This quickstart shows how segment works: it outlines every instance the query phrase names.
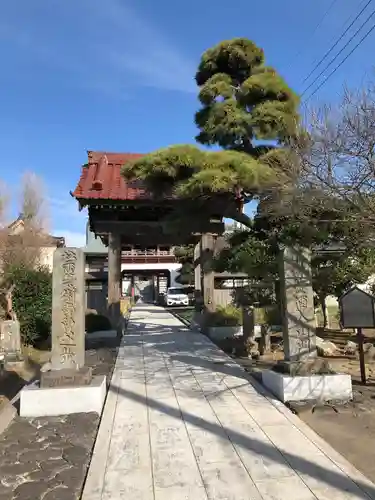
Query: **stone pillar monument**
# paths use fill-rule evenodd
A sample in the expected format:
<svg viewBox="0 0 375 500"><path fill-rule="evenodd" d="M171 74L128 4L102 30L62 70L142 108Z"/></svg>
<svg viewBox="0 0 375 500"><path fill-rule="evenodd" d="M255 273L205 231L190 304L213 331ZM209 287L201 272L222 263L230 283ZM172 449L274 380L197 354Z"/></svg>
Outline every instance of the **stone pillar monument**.
<svg viewBox="0 0 375 500"><path fill-rule="evenodd" d="M20 325L17 320L9 320L1 321L0 319L0 357L3 357L5 364L15 363L23 361L23 357L21 347L21 342Z"/></svg>
<svg viewBox="0 0 375 500"><path fill-rule="evenodd" d="M85 321L84 298L85 291L84 284L84 265L85 259L83 250L75 248L57 248L54 254L53 269L52 323L52 342L51 371L42 374L41 387L49 386L90 384L91 380L91 370L85 366Z"/></svg>
<svg viewBox="0 0 375 500"><path fill-rule="evenodd" d="M200 248L200 256L201 270L200 269L201 286L200 287L203 294L205 310L209 311L213 311L215 309L214 298L214 273L211 269L215 239L213 235L208 233L204 233L201 237Z"/></svg>
<svg viewBox="0 0 375 500"><path fill-rule="evenodd" d="M194 250L194 279L195 297L195 301L196 305L200 308L202 299L201 282L201 272L200 249L200 242L199 242L195 245Z"/></svg>
<svg viewBox="0 0 375 500"><path fill-rule="evenodd" d="M291 364L302 363L312 358L316 358L316 344L315 321L312 282L311 267L311 253L309 249L298 247L287 247L281 251L280 268L281 296L282 305L283 333L285 362Z"/></svg>

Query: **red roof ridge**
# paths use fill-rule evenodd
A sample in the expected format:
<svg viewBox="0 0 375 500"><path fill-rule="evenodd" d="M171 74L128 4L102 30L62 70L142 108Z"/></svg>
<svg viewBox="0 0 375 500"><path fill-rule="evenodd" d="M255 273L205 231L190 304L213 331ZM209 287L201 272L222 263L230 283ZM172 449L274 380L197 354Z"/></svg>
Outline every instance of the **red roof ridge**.
<svg viewBox="0 0 375 500"><path fill-rule="evenodd" d="M71 195L78 199L129 200L144 199L149 197L140 181L127 182L121 174L121 167L129 161L143 157L147 153L118 153L102 151L97 151L87 150L88 163L82 167L80 179L74 191Z"/></svg>
<svg viewBox="0 0 375 500"><path fill-rule="evenodd" d="M106 156L109 164L123 164L127 161L139 158L146 155L146 153L137 153L117 152L97 151L87 150L88 160L88 165L95 164L99 162L103 156Z"/></svg>
<svg viewBox="0 0 375 500"><path fill-rule="evenodd" d="M96 166L96 167L91 187L92 190L101 191L103 187L103 183L102 180L105 173L103 170L104 168L108 167L108 158L106 154L104 154L100 159Z"/></svg>

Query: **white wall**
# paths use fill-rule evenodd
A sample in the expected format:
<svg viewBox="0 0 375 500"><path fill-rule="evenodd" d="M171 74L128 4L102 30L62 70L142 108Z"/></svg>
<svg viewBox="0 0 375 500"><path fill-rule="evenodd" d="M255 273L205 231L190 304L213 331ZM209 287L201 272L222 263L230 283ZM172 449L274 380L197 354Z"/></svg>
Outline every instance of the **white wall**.
<svg viewBox="0 0 375 500"><path fill-rule="evenodd" d="M40 251L40 265L48 267L51 272L53 271L53 258L56 247L42 247Z"/></svg>
<svg viewBox="0 0 375 500"><path fill-rule="evenodd" d="M169 270L171 278L171 286L180 286L175 280L178 275L180 270L182 266L180 263L170 263L162 264L164 263L141 264L130 263L128 264L121 264L121 271L126 273L128 271L143 271L164 270ZM123 279L123 290L127 289L130 284Z"/></svg>

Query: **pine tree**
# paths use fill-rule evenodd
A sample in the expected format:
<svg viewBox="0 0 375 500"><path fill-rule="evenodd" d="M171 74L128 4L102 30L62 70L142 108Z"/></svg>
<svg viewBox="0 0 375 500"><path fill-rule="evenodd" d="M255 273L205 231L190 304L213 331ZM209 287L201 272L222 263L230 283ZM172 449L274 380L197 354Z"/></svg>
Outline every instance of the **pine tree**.
<svg viewBox="0 0 375 500"><path fill-rule="evenodd" d="M261 195L268 190L276 188L286 182L286 171L289 155L288 143L299 127L298 98L274 68L266 66L263 50L247 39L237 38L222 42L206 51L202 56L196 75L201 109L196 113L195 120L199 130L196 140L206 146L220 146L220 151L201 149L193 145L171 146L156 151L123 167L123 175L130 180L141 179L149 190L159 196L174 195L178 197L199 200L199 204L195 204L197 211L201 211L203 204L209 205L214 197L225 198L222 215L246 224L252 224L242 211L240 202L248 201Z"/></svg>

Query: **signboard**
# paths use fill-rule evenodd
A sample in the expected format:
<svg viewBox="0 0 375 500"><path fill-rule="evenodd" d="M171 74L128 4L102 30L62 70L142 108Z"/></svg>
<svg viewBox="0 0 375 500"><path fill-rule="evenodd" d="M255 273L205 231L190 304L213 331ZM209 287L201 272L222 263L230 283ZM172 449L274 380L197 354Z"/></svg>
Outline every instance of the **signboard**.
<svg viewBox="0 0 375 500"><path fill-rule="evenodd" d="M341 322L342 328L358 328L369 329L375 327L375 300L373 296L355 286L353 287L342 295L339 300Z"/></svg>

